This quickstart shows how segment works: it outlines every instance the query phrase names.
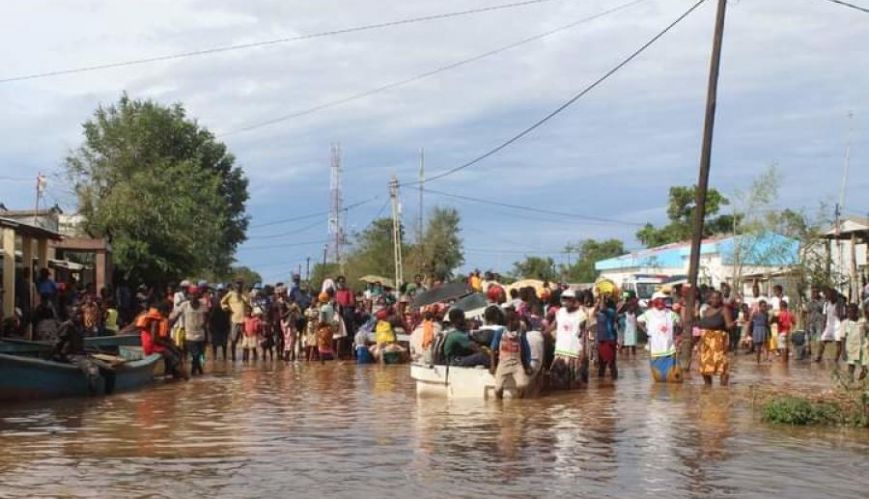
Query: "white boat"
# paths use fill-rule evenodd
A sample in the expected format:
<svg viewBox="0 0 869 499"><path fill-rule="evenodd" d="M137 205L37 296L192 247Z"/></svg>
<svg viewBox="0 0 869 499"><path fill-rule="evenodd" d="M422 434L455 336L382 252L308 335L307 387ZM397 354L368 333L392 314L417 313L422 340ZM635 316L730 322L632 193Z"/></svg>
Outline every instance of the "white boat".
<svg viewBox="0 0 869 499"><path fill-rule="evenodd" d="M417 395L423 397L442 397L462 399L495 399L495 379L488 369L481 367L477 368L440 365L431 365L411 364L411 377L416 381ZM517 394L515 388L510 386L509 381L504 390L504 398L515 398Z"/></svg>

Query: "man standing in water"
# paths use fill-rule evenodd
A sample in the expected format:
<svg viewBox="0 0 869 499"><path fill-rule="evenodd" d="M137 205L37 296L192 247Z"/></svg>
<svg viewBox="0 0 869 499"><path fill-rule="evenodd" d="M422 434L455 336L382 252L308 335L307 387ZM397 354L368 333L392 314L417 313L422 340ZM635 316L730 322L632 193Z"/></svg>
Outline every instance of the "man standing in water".
<svg viewBox="0 0 869 499"><path fill-rule="evenodd" d="M841 320L844 318L844 308L839 301L839 294L834 288L828 288L826 292L827 299L824 310L825 322L825 327L822 334L818 353L815 362L820 362L823 358L824 351L827 344L832 342L836 343L836 354L835 361L838 362L842 354L842 345L840 327Z"/></svg>
<svg viewBox="0 0 869 499"><path fill-rule="evenodd" d="M188 291L188 300L179 305L170 318L170 325L176 324L179 320L185 332L185 346L191 357L191 375L204 374L203 368L208 322L208 306L201 301L199 287L191 286Z"/></svg>
<svg viewBox="0 0 869 499"><path fill-rule="evenodd" d="M238 280L235 285L223 298L220 303L222 309L230 313L231 329L230 339L231 343L231 358L234 363L236 360L236 351L238 342L241 341L244 329L246 311L250 306L250 302L244 290L244 281Z"/></svg>
<svg viewBox="0 0 869 499"><path fill-rule="evenodd" d="M216 361L217 357L218 347L222 350L222 357L225 362L227 359L227 347L231 326L230 316L228 311L224 310L221 305L221 301L226 294L225 288L223 284L217 284L216 291L210 308L209 319L209 325L210 341L212 348L212 356Z"/></svg>

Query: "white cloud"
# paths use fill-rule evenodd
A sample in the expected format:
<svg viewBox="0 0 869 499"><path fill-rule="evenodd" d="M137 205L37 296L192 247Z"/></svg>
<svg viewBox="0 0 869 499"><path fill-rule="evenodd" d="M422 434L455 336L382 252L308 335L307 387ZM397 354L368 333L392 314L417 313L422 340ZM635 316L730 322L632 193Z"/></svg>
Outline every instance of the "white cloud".
<svg viewBox="0 0 869 499"><path fill-rule="evenodd" d="M384 93L282 123L224 138L251 178L251 215L259 222L327 208L329 143L341 140L345 153L345 198L350 202L384 192L389 174L415 178L418 147L426 146L430 174L461 164L516 133L605 72L694 2L686 0L649 0L634 7L458 69ZM564 0L484 14L186 59L0 85L0 176L30 177L40 170L56 169L66 152L80 141L80 125L98 104L114 101L120 93L185 104L190 114L217 132L232 130L341 98L434 69L616 6L622 2ZM776 161L785 173L780 203L809 208L838 194L848 110L856 112L850 199L864 198L867 149L869 69L862 64L869 42L866 16L820 0L755 0L729 3L712 182L726 192L745 184L765 165ZM631 214L653 219L670 185L695 183L714 5L710 1L626 68L561 115L520 142L471 169L432 185L440 189L556 209L564 204L593 215ZM0 20L2 77L277 38L466 8L468 2L301 1L56 1L10 2ZM589 226L565 231L557 224L525 219L521 233L534 234L547 247L580 237L632 236L624 227ZM469 223L493 225L506 233L515 221L479 209L465 214ZM31 196L14 183L3 182L0 197L8 205L29 205ZM256 254L261 264L303 257L305 249ZM486 247L481 235L465 231L468 247ZM485 255L469 256L469 265L485 267ZM379 207L365 207L365 214L372 217Z"/></svg>

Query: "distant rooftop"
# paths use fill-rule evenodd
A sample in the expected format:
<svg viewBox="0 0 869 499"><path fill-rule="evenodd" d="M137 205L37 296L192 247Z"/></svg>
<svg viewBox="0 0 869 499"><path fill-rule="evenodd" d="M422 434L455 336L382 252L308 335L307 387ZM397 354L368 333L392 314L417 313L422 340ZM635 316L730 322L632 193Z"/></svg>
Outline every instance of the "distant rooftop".
<svg viewBox="0 0 869 499"><path fill-rule="evenodd" d="M798 259L799 242L776 233L767 233L759 236L731 236L705 239L701 245L701 255L720 254L724 264L732 264L738 247L740 260L743 265L762 266L778 266L795 264ZM690 242L684 241L632 252L621 256L595 262L595 269L601 271L648 267L683 269L690 255Z"/></svg>

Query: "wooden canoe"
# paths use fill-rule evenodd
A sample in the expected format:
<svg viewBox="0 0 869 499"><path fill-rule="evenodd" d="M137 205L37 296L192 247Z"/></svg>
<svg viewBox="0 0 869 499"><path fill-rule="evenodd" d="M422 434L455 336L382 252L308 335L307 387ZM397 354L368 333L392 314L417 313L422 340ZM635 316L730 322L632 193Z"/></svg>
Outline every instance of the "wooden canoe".
<svg viewBox="0 0 869 499"><path fill-rule="evenodd" d="M96 393L92 393L85 374L75 365L19 355L0 354L0 401L41 399L109 394L117 392L133 390L149 384L154 381L154 368L161 359L160 354L154 354L139 360L123 362L112 367L100 369L101 378L96 387Z"/></svg>

